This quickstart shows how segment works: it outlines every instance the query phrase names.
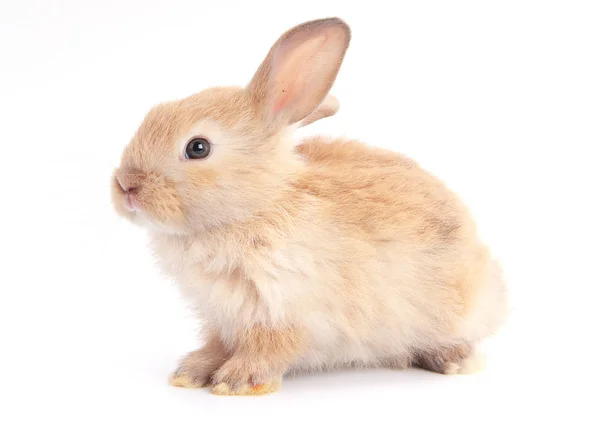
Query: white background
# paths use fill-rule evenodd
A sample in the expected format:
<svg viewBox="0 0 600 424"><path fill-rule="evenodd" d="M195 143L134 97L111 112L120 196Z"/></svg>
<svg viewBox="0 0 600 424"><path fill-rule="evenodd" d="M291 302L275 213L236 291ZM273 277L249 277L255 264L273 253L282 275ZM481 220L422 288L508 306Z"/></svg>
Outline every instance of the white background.
<svg viewBox="0 0 600 424"><path fill-rule="evenodd" d="M549 418L564 418L576 423L600 422L597 404L600 361L598 348L599 272L598 145L600 141L600 4L596 1L339 1L270 2L113 0L1 1L0 6L0 245L2 250L0 276L0 421L4 423L61 421L66 423L201 422L337 422L355 418L369 422L543 422ZM168 387L167 377L180 355L197 347L195 327L172 282L160 276L146 245L143 231L117 218L110 205L108 179L123 149L151 104L186 96L211 85L245 85L275 39L288 28L308 19L342 16L353 28L353 40L333 92L342 102L339 115L306 128L300 135L319 132L353 137L411 155L462 195L478 220L483 236L506 266L514 312L504 330L488 344L488 368L478 375L450 377L418 371L365 370L305 376L286 380L280 393L258 398L220 398L203 391Z"/></svg>

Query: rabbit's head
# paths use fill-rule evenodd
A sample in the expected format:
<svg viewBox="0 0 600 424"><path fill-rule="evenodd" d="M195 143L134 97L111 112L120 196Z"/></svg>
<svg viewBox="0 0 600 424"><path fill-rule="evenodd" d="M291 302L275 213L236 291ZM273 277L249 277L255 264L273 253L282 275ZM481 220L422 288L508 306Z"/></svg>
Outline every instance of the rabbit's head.
<svg viewBox="0 0 600 424"><path fill-rule="evenodd" d="M175 233L196 232L246 219L266 208L289 189L289 184L302 166L302 159L296 152L291 136L294 129L335 113L338 108L337 100L328 93L336 77L350 40L350 28L338 17L308 22L295 27L283 34L273 46L246 88L222 87L208 89L184 99L158 105L151 109L124 152L112 182L113 203L119 213L132 221L162 232Z"/></svg>

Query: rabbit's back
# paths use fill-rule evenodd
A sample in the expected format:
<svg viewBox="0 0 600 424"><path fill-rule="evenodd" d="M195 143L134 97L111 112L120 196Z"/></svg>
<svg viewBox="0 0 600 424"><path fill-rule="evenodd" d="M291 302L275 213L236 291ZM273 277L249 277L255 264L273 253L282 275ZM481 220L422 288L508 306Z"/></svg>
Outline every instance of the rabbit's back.
<svg viewBox="0 0 600 424"><path fill-rule="evenodd" d="M393 152L368 146L355 141L339 140L328 141L321 138L313 138L298 146L298 150L308 161L308 171L299 183L305 191L327 202L335 209L339 219L372 240L392 241L397 239L430 247L451 245L459 240L463 241L475 236L475 227L468 211L457 197L439 180L421 168L415 161Z"/></svg>

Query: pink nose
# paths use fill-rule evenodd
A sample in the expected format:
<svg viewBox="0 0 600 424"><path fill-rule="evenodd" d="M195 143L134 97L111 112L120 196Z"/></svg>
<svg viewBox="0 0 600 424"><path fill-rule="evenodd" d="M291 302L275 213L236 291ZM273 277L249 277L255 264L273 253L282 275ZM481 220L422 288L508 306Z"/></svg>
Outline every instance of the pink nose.
<svg viewBox="0 0 600 424"><path fill-rule="evenodd" d="M121 177L117 177L117 180L124 192L129 193L134 193L138 190L139 186L132 184L132 181L127 181L125 178Z"/></svg>
<svg viewBox="0 0 600 424"><path fill-rule="evenodd" d="M116 179L122 190L127 193L135 193L139 188L142 182L143 176L140 172L134 169L129 168L125 167L118 170L116 174Z"/></svg>
<svg viewBox="0 0 600 424"><path fill-rule="evenodd" d="M122 190L125 196L125 207L131 211L140 210L140 203L137 196L142 182L143 176L139 171L127 168L122 168L117 171L115 177L116 181Z"/></svg>

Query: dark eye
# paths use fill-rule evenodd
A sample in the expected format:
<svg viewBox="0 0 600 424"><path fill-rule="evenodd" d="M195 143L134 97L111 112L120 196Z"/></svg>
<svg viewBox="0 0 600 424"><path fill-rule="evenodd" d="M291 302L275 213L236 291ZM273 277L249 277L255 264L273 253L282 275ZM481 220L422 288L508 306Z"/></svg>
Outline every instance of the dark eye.
<svg viewBox="0 0 600 424"><path fill-rule="evenodd" d="M185 155L187 159L204 159L209 155L211 147L210 143L207 139L203 138L194 138L187 143Z"/></svg>

